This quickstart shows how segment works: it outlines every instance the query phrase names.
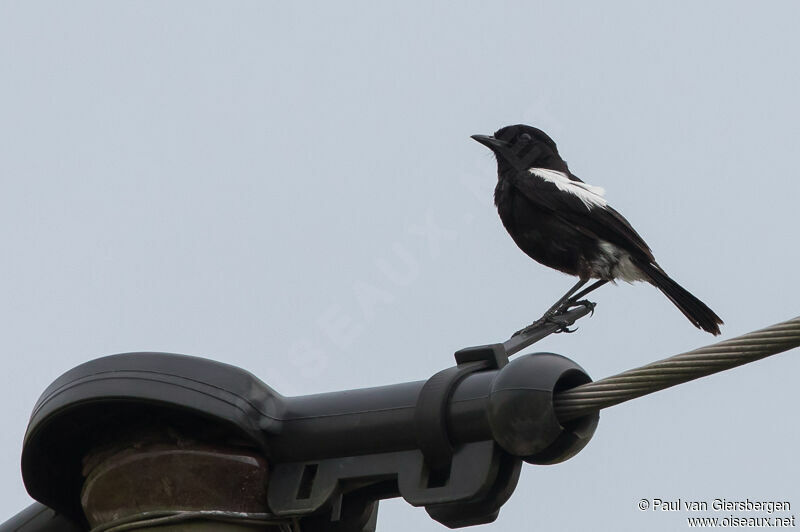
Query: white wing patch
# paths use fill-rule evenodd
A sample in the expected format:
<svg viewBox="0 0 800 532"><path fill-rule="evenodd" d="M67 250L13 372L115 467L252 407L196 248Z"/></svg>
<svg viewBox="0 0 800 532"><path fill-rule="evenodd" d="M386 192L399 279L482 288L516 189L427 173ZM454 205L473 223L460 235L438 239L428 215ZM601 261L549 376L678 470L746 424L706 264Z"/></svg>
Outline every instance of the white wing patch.
<svg viewBox="0 0 800 532"><path fill-rule="evenodd" d="M579 199L589 209L595 207L606 208L607 202L603 196L605 192L603 188L572 180L564 173L556 170L541 168L530 168L528 172L546 181L555 185L560 191L571 194Z"/></svg>

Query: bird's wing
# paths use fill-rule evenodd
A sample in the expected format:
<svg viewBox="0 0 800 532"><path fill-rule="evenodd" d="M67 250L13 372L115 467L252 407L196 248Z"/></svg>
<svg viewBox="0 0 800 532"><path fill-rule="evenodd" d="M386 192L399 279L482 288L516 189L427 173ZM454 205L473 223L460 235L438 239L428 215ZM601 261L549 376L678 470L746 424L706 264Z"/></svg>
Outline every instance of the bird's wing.
<svg viewBox="0 0 800 532"><path fill-rule="evenodd" d="M574 228L588 236L610 242L649 261L655 261L648 245L623 216L609 205L604 197L603 189L586 183L569 173L546 169L531 168L527 173L517 173L512 184L531 202L550 211Z"/></svg>

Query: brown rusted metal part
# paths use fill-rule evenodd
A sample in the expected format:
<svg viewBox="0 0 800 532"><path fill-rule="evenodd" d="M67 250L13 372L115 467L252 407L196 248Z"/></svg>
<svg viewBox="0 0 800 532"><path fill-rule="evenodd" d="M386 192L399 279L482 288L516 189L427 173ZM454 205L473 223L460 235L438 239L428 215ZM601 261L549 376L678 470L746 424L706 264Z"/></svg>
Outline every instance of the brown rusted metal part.
<svg viewBox="0 0 800 532"><path fill-rule="evenodd" d="M84 471L86 478L81 495L81 502L88 521L94 527L123 519L135 519L137 515L145 516L161 512L193 511L240 512L259 514L267 513L266 492L268 469L265 459L252 449L218 446L194 442L144 443L140 441L99 450L86 457ZM219 523L200 519L158 527L158 531L199 530L280 530L277 526Z"/></svg>

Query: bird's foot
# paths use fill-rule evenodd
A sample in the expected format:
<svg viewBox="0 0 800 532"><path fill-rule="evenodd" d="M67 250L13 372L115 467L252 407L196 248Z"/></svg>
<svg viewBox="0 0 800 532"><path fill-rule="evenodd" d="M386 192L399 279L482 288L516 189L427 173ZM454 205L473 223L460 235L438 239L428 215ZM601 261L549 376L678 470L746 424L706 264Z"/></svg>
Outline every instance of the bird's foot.
<svg viewBox="0 0 800 532"><path fill-rule="evenodd" d="M579 327L575 327L571 329L569 327L572 323L571 321L565 320L558 315L550 317L545 321L556 324L561 326L553 332L558 333L573 333L577 331Z"/></svg>
<svg viewBox="0 0 800 532"><path fill-rule="evenodd" d="M543 316L529 325L515 332L512 336L524 335L532 332L540 328L547 323L552 323L560 326L553 332L557 333L574 333L578 328L570 329L571 322L565 320L557 313L548 313Z"/></svg>
<svg viewBox="0 0 800 532"><path fill-rule="evenodd" d="M577 307L585 307L589 309L592 316L596 304L588 300L566 300L562 306L546 312L543 316L526 327L515 332L511 337L530 333L548 323L559 325L560 327L553 332L557 333L573 333L577 331L577 327L570 329L572 322L563 318L564 314Z"/></svg>

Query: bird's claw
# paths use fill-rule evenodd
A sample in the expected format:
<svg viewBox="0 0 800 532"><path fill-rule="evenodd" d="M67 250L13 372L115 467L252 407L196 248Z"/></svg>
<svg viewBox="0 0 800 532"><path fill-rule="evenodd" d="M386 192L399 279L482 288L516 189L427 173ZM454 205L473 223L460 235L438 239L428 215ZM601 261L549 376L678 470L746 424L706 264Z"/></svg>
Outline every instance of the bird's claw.
<svg viewBox="0 0 800 532"><path fill-rule="evenodd" d="M553 332L558 333L565 333L570 334L575 332L579 329L577 326L570 330L569 326L573 323L560 319L557 315L548 317L545 321L561 326Z"/></svg>
<svg viewBox="0 0 800 532"><path fill-rule="evenodd" d="M568 300L563 306L547 313L540 318L529 325L515 332L512 337L528 333L546 323L552 323L560 326L553 332L570 334L577 331L579 327L570 328L573 322L562 319L563 315L573 309L579 307L589 308L591 317L597 304L586 299L576 301L572 300Z"/></svg>
<svg viewBox="0 0 800 532"><path fill-rule="evenodd" d="M561 319L558 313L546 315L527 326L515 332L512 337L528 333L546 323L551 323L559 326L560 327L553 332L557 333L573 333L578 330L578 326L572 329L568 328L572 323L565 320Z"/></svg>

